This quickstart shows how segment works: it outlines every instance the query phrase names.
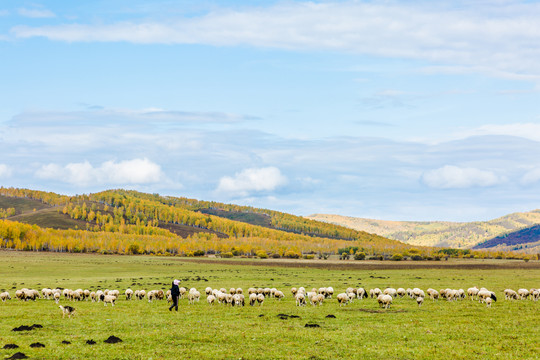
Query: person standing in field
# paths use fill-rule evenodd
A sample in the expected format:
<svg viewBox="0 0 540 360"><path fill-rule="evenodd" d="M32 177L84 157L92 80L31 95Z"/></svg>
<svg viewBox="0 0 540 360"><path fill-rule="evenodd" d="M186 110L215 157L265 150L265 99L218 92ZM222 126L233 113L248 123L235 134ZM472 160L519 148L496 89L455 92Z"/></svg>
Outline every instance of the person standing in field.
<svg viewBox="0 0 540 360"><path fill-rule="evenodd" d="M177 312L178 310L178 301L180 293L179 286L178 286L180 282L179 280L175 279L172 284L171 291L172 302L173 304L169 307L169 311L172 311L173 306Z"/></svg>

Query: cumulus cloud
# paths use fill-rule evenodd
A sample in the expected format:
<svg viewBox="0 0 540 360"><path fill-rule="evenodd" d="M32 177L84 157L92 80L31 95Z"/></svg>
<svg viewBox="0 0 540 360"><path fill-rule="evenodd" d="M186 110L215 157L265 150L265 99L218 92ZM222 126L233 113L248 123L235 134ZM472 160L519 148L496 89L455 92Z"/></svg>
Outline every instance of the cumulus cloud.
<svg viewBox="0 0 540 360"><path fill-rule="evenodd" d="M256 192L271 191L287 183L287 179L277 167L265 167L263 168L254 168L244 169L243 171L236 173L234 177L225 176L220 179L217 192L224 193L235 196L247 196L251 193Z"/></svg>
<svg viewBox="0 0 540 360"><path fill-rule="evenodd" d="M448 189L460 189L472 187L486 187L495 185L500 183L503 180L494 173L490 171L481 170L474 168L463 168L455 166L447 165L440 168L425 172L422 176L422 181L428 186L433 188Z"/></svg>
<svg viewBox="0 0 540 360"><path fill-rule="evenodd" d="M28 9L26 8L19 8L18 10L18 14L24 17L33 18L52 18L57 16L51 11L47 9L39 8Z"/></svg>
<svg viewBox="0 0 540 360"><path fill-rule="evenodd" d="M465 2L453 7L453 2L423 2L419 4L388 2L285 2L270 6L229 9L215 9L203 15L156 21L126 21L107 24L62 24L38 27L18 26L11 29L13 35L20 38L43 37L53 40L72 42L114 42L182 44L202 44L222 46L232 46L245 45L268 48L341 51L388 57L401 57L428 61L440 66L439 71L449 65L465 71L483 72L496 76L520 78L524 80L537 79L540 75L540 66L537 61L540 51L540 6L534 3L515 1L499 3L495 6L489 2L476 3Z"/></svg>
<svg viewBox="0 0 540 360"><path fill-rule="evenodd" d="M36 176L42 179L57 180L83 186L90 185L120 185L147 184L156 183L162 180L164 176L159 165L145 158L117 162L111 161L104 162L100 166L95 167L87 161L79 163L70 163L64 166L53 164L44 165L36 172Z"/></svg>
<svg viewBox="0 0 540 360"><path fill-rule="evenodd" d="M10 177L12 173L11 168L4 164L0 164L0 179L5 178L6 178Z"/></svg>

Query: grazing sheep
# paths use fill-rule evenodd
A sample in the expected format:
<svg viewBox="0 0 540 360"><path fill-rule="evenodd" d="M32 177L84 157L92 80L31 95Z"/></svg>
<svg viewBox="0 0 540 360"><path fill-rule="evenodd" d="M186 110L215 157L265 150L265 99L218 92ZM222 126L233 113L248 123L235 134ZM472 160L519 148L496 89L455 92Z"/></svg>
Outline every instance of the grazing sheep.
<svg viewBox="0 0 540 360"><path fill-rule="evenodd" d="M326 298L327 296L327 289L324 287L322 287L318 289L318 293L322 295Z"/></svg>
<svg viewBox="0 0 540 360"><path fill-rule="evenodd" d="M291 287L291 292L294 297L297 293L297 288L293 287L292 289Z"/></svg>
<svg viewBox="0 0 540 360"><path fill-rule="evenodd" d="M477 297L479 290L476 286L475 287L469 288L468 287L467 294L471 299L471 300L475 300Z"/></svg>
<svg viewBox="0 0 540 360"><path fill-rule="evenodd" d="M326 288L327 296L328 298L332 298L333 294L334 294L334 290L333 287L328 287Z"/></svg>
<svg viewBox="0 0 540 360"><path fill-rule="evenodd" d="M338 302L340 307L347 304L349 302L349 298L347 294L345 293L341 293L337 295L337 300Z"/></svg>
<svg viewBox="0 0 540 360"><path fill-rule="evenodd" d="M234 295L236 294L236 288L230 288L229 290L229 294Z"/></svg>
<svg viewBox="0 0 540 360"><path fill-rule="evenodd" d="M133 290L129 289L128 288L125 292L126 300L131 300L133 296Z"/></svg>
<svg viewBox="0 0 540 360"><path fill-rule="evenodd" d="M91 293L88 289L85 289L83 292L83 298L86 302L87 301Z"/></svg>
<svg viewBox="0 0 540 360"><path fill-rule="evenodd" d="M497 299L495 293L483 288L477 294L479 301L483 303L488 297L492 299L492 301L497 301Z"/></svg>
<svg viewBox="0 0 540 360"><path fill-rule="evenodd" d="M195 301L199 301L200 299L200 292L195 289L190 289L189 293L188 294L188 303L190 304L194 304Z"/></svg>
<svg viewBox="0 0 540 360"><path fill-rule="evenodd" d="M96 298L96 301L99 301L97 302L101 301L101 295L105 294L104 293L102 290L98 290L98 292L97 290L95 294Z"/></svg>
<svg viewBox="0 0 540 360"><path fill-rule="evenodd" d="M486 297L484 301L485 301L487 307L491 307L492 303L492 298L490 297Z"/></svg>
<svg viewBox="0 0 540 360"><path fill-rule="evenodd" d="M397 297L397 290L393 288L386 288L383 292L384 295L389 295L393 298Z"/></svg>
<svg viewBox="0 0 540 360"><path fill-rule="evenodd" d="M439 298L439 292L437 290L433 289L428 289L427 291L430 298L431 299L434 301L434 300Z"/></svg>
<svg viewBox="0 0 540 360"><path fill-rule="evenodd" d="M412 294L414 298L421 297L425 297L425 295L424 291L418 288L413 288L412 290Z"/></svg>
<svg viewBox="0 0 540 360"><path fill-rule="evenodd" d="M212 294L214 293L212 293L213 289L211 287L207 287L206 286L205 291L206 296L208 296Z"/></svg>
<svg viewBox="0 0 540 360"><path fill-rule="evenodd" d="M504 292L505 296L505 300L516 300L518 299L518 295L517 292L511 289L505 289Z"/></svg>
<svg viewBox="0 0 540 360"><path fill-rule="evenodd" d="M62 311L63 317L62 315L63 319L67 313L68 317L69 319L73 314L75 310L73 307L69 306L65 306L59 305L59 307Z"/></svg>
<svg viewBox="0 0 540 360"><path fill-rule="evenodd" d="M531 289L531 294L533 302L534 301L538 301L540 298L540 289Z"/></svg>
<svg viewBox="0 0 540 360"><path fill-rule="evenodd" d="M382 294L378 296L377 300L380 306L384 308L384 309L388 309L392 303L392 296L391 296L387 294Z"/></svg>
<svg viewBox="0 0 540 360"><path fill-rule="evenodd" d="M237 288L236 290L236 294L243 295L243 289L241 288Z"/></svg>
<svg viewBox="0 0 540 360"><path fill-rule="evenodd" d="M9 292L3 292L1 293L0 294L0 301L1 299L3 303L4 302L7 300L11 300L11 296L10 296Z"/></svg>
<svg viewBox="0 0 540 360"><path fill-rule="evenodd" d="M56 304L58 304L61 297L61 293L57 292L55 292L53 296Z"/></svg>
<svg viewBox="0 0 540 360"><path fill-rule="evenodd" d="M360 299L365 298L369 297L368 296L367 291L363 288L358 288L356 293L358 298Z"/></svg>
<svg viewBox="0 0 540 360"><path fill-rule="evenodd" d="M254 293L251 293L249 296L249 302L250 306L254 306L257 301L257 299L258 295Z"/></svg>
<svg viewBox="0 0 540 360"><path fill-rule="evenodd" d="M276 290L277 291L279 291L275 288L271 288L270 291L270 297L275 297Z"/></svg>
<svg viewBox="0 0 540 360"><path fill-rule="evenodd" d="M180 297L182 300L187 292L187 289L184 287L180 287L179 289L180 295Z"/></svg>
<svg viewBox="0 0 540 360"><path fill-rule="evenodd" d="M382 291L378 288L373 288L375 289L370 289L370 297L373 298L378 298L378 296L382 294Z"/></svg>
<svg viewBox="0 0 540 360"><path fill-rule="evenodd" d="M525 289L521 288L523 289L518 289L517 292L520 297L521 300L527 299L528 298L530 294L529 290Z"/></svg>
<svg viewBox="0 0 540 360"><path fill-rule="evenodd" d="M297 293L295 296L296 306L304 306L306 305L306 301L305 296L303 293Z"/></svg>
<svg viewBox="0 0 540 360"><path fill-rule="evenodd" d="M418 297L417 296L416 301L419 307L423 304L424 300L424 298L422 297Z"/></svg>
<svg viewBox="0 0 540 360"><path fill-rule="evenodd" d="M397 292L397 295L401 298L403 298L406 294L407 296L406 290L403 288L398 288L396 292Z"/></svg>
<svg viewBox="0 0 540 360"><path fill-rule="evenodd" d="M220 291L217 291L216 295L217 295L216 297L218 301L218 303L220 303L221 304L226 302L226 294Z"/></svg>
<svg viewBox="0 0 540 360"><path fill-rule="evenodd" d="M257 294L257 301L260 307L261 305L262 307L263 301L264 303L265 298L264 294Z"/></svg>
<svg viewBox="0 0 540 360"><path fill-rule="evenodd" d="M232 305L233 301L233 295L229 294L225 294L225 300L228 305Z"/></svg>
<svg viewBox="0 0 540 360"><path fill-rule="evenodd" d="M243 294L238 294L233 295L233 301L232 305L235 306L244 306L245 302L245 298Z"/></svg>
<svg viewBox="0 0 540 360"><path fill-rule="evenodd" d="M156 290L152 290L147 293L148 302L152 302L152 301L157 299L156 294L157 291Z"/></svg>
<svg viewBox="0 0 540 360"><path fill-rule="evenodd" d="M278 299L279 300L283 299L284 297L284 293L281 291L277 290L274 294L274 298Z"/></svg>
<svg viewBox="0 0 540 360"><path fill-rule="evenodd" d="M262 293L266 298L266 296L270 296L271 292L271 289L269 288L264 288Z"/></svg>
<svg viewBox="0 0 540 360"><path fill-rule="evenodd" d="M146 291L144 290L140 290L139 293L139 297L138 295L139 300L142 300L146 295Z"/></svg>
<svg viewBox="0 0 540 360"><path fill-rule="evenodd" d="M115 305L116 297L117 296L112 295L108 295L102 294L101 297L101 301L103 301L105 307L106 305L107 307L107 303L109 303L113 306Z"/></svg>
<svg viewBox="0 0 540 360"><path fill-rule="evenodd" d="M311 304L314 306L319 305L319 306L322 305L325 298L323 294L314 294L310 299Z"/></svg>
<svg viewBox="0 0 540 360"><path fill-rule="evenodd" d="M251 288L248 289L248 295L250 295L254 293L257 293L257 289L251 287Z"/></svg>
<svg viewBox="0 0 540 360"><path fill-rule="evenodd" d="M210 294L210 295L207 296L207 300L208 304L212 305L214 304L216 300L215 296Z"/></svg>

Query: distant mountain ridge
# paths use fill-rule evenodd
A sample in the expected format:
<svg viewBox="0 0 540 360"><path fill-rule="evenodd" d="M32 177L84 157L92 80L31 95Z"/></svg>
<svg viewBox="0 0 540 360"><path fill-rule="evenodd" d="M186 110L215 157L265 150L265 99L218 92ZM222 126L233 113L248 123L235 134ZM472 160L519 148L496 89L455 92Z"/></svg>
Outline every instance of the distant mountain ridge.
<svg viewBox="0 0 540 360"><path fill-rule="evenodd" d="M407 243L413 245L449 247L467 249L472 248L494 248L504 250L529 250L526 252L534 252L538 244L540 248L540 232L526 230L540 224L540 209L531 211L510 214L490 221L466 222L429 222L393 221L359 218L325 214L314 214L306 217L313 220L323 221L364 231ZM514 232L520 233L512 236ZM523 246L522 243L530 245Z"/></svg>

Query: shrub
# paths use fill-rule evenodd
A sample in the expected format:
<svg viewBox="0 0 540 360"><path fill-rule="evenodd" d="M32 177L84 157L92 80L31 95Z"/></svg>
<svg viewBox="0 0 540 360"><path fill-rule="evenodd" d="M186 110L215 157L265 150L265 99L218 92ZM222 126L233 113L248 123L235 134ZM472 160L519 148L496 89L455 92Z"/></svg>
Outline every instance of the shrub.
<svg viewBox="0 0 540 360"><path fill-rule="evenodd" d="M220 254L222 258L232 258L234 256L232 252L224 252L226 253L222 253Z"/></svg>
<svg viewBox="0 0 540 360"><path fill-rule="evenodd" d="M416 254L414 255L412 255L411 258L413 261L417 261L424 260L423 256Z"/></svg>
<svg viewBox="0 0 540 360"><path fill-rule="evenodd" d="M366 254L363 252L356 252L354 256L354 259L357 260L364 260L366 258Z"/></svg>
<svg viewBox="0 0 540 360"><path fill-rule="evenodd" d="M278 253L272 253L271 256L273 258L281 258L281 255Z"/></svg>
<svg viewBox="0 0 540 360"><path fill-rule="evenodd" d="M307 254L302 257L305 259L314 259L315 257L315 255L311 254Z"/></svg>
<svg viewBox="0 0 540 360"><path fill-rule="evenodd" d="M268 258L268 254L263 250L260 250L256 251L256 256L262 259L264 259Z"/></svg>
<svg viewBox="0 0 540 360"><path fill-rule="evenodd" d="M203 250L197 250L193 252L193 255L196 256L203 256L205 255L205 251Z"/></svg>
<svg viewBox="0 0 540 360"><path fill-rule="evenodd" d="M291 258L296 259L300 258L301 255L295 251L289 250L285 252L284 257L287 258Z"/></svg>
<svg viewBox="0 0 540 360"><path fill-rule="evenodd" d="M401 261L403 259L403 255L398 253L394 254L391 258L392 261Z"/></svg>

